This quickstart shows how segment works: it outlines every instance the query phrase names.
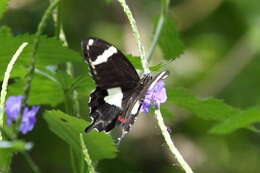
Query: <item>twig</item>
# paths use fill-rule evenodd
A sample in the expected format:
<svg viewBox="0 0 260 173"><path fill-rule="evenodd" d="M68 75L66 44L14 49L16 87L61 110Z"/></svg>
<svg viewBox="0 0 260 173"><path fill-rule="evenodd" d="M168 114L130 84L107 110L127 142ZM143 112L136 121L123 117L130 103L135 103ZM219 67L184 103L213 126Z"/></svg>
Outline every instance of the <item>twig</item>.
<svg viewBox="0 0 260 173"><path fill-rule="evenodd" d="M161 0L161 10L159 19L157 23L156 29L155 30L155 34L154 34L152 42L147 54L146 55L146 59L148 60L148 64L149 63L152 57L152 53L153 54L158 42L160 34L161 34L161 31L163 27L165 20L167 16L169 5L169 0Z"/></svg>
<svg viewBox="0 0 260 173"><path fill-rule="evenodd" d="M84 159L87 165L88 165L88 169L90 173L95 173L95 171L94 167L92 163L92 159L91 161L88 151L84 142L83 134L81 132L80 137L81 144L83 155L84 155Z"/></svg>
<svg viewBox="0 0 260 173"><path fill-rule="evenodd" d="M145 57L145 51L143 45L141 41L141 39L136 23L135 19L134 19L130 9L129 9L128 5L127 5L125 0L118 0L122 7L123 7L124 11L127 16L131 26L133 33L133 35L136 40L139 51L144 72L144 74L146 74L150 73L150 71L148 67L148 63L146 58Z"/></svg>
<svg viewBox="0 0 260 173"><path fill-rule="evenodd" d="M11 72L16 61L23 50L28 44L29 43L25 42L23 43L22 43L13 56L7 67L4 77L2 85L0 101L0 127L3 128L4 128L4 120L5 122L4 114L5 100L7 93L8 82ZM3 137L1 131L0 132L0 140L3 140Z"/></svg>
<svg viewBox="0 0 260 173"><path fill-rule="evenodd" d="M193 173L192 169L190 167L184 159L180 152L178 150L175 146L173 142L165 124L164 123L162 115L159 109L156 109L155 112L156 118L161 131L168 146L171 152L174 156L180 165L184 170L187 173Z"/></svg>
<svg viewBox="0 0 260 173"><path fill-rule="evenodd" d="M31 87L32 80L34 75L36 63L36 55L39 45L40 41L40 37L47 23L47 21L49 17L52 13L53 9L56 7L60 0L53 0L55 1L51 1L51 2L44 14L38 26L35 38L33 42L32 58L31 65L29 71L26 76L26 81L24 89L24 94L23 103L24 103L28 100L29 94Z"/></svg>

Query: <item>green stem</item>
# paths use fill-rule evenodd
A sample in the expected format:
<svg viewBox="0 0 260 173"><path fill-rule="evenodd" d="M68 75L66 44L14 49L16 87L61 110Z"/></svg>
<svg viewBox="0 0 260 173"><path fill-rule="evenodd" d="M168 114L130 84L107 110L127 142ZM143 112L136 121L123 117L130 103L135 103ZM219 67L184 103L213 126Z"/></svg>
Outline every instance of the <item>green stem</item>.
<svg viewBox="0 0 260 173"><path fill-rule="evenodd" d="M75 161L74 154L76 153L72 150L74 149L70 146L70 155L71 161L72 171L73 173L77 173L77 171Z"/></svg>
<svg viewBox="0 0 260 173"><path fill-rule="evenodd" d="M131 26L134 38L135 38L139 51L144 72L144 74L146 74L150 73L149 66L148 68L148 63L145 54L145 52L141 39L136 23L135 19L134 19L131 11L126 3L126 1L124 0L118 0L121 5L123 8L126 15L127 16Z"/></svg>
<svg viewBox="0 0 260 173"><path fill-rule="evenodd" d="M21 152L22 155L29 165L34 173L40 173L40 171L38 167L34 162L30 156L27 152Z"/></svg>
<svg viewBox="0 0 260 173"><path fill-rule="evenodd" d="M192 169L190 167L184 159L183 157L175 146L173 142L165 124L164 123L162 115L159 109L155 110L155 113L158 124L166 142L171 152L178 162L183 169L186 173L193 173Z"/></svg>
<svg viewBox="0 0 260 173"><path fill-rule="evenodd" d="M159 19L156 26L155 33L153 37L153 39L150 47L146 56L146 58L148 61L149 62L151 61L152 55L153 54L158 42L165 20L167 17L169 6L169 0L161 0L161 10Z"/></svg>
<svg viewBox="0 0 260 173"><path fill-rule="evenodd" d="M90 157L86 146L84 142L83 134L81 132L80 137L81 144L83 155L84 155L84 159L87 165L88 165L88 169L90 173L95 173L95 171L94 167L92 163L92 161Z"/></svg>
<svg viewBox="0 0 260 173"><path fill-rule="evenodd" d="M0 100L0 127L3 128L4 128L5 120L4 113L5 101L7 93L8 82L11 72L16 61L23 50L28 44L28 43L24 42L26 43L22 43L22 44L17 50L11 59L11 60L8 65L5 73L2 85ZM3 136L0 130L0 140L3 140Z"/></svg>
<svg viewBox="0 0 260 173"><path fill-rule="evenodd" d="M31 87L32 80L34 75L36 62L36 53L37 53L40 41L40 37L44 30L48 19L59 2L61 0L53 0L55 1L51 1L51 2L44 14L38 26L35 38L34 37L33 46L32 54L31 65L29 71L26 76L26 81L24 89L24 96L23 103L24 103L28 100L29 94Z"/></svg>
<svg viewBox="0 0 260 173"><path fill-rule="evenodd" d="M56 35L60 41L61 40L63 42L63 46L66 47L68 47L68 44L65 33L64 32L62 21L61 12L61 3L59 3L58 8L53 11L53 19L55 24L56 30ZM76 90L72 91L73 109L73 113L72 115L76 114L76 116L80 117L80 109L78 99L78 94ZM67 74L71 75L72 76L74 75L73 72L74 71L73 66L70 62L66 63L66 70Z"/></svg>

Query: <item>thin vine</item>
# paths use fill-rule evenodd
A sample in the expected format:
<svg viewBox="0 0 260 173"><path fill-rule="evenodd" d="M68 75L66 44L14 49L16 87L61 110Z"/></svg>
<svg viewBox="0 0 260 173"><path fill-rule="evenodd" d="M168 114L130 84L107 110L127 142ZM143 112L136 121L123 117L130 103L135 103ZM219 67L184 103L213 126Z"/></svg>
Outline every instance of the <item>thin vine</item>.
<svg viewBox="0 0 260 173"><path fill-rule="evenodd" d="M24 94L23 103L24 103L28 100L29 94L31 88L32 80L34 76L35 69L36 63L36 53L37 53L40 41L40 37L44 30L47 23L47 21L51 15L53 10L55 9L58 4L60 0L53 0L55 1L51 1L50 4L44 14L38 26L35 38L33 42L33 46L31 63L29 71L26 76L26 81L24 89Z"/></svg>
<svg viewBox="0 0 260 173"><path fill-rule="evenodd" d="M2 85L0 101L0 127L3 128L4 128L5 120L4 113L5 101L7 93L8 81L12 70L15 63L19 56L22 52L23 50L28 44L29 43L26 42L22 43L15 53L11 59L11 60L8 65L6 71L4 75L4 77ZM0 130L0 141L3 140L3 136Z"/></svg>
<svg viewBox="0 0 260 173"><path fill-rule="evenodd" d="M80 140L83 154L84 158L85 161L88 166L88 169L90 173L95 173L95 170L91 159L86 146L84 140L82 132L80 135Z"/></svg>

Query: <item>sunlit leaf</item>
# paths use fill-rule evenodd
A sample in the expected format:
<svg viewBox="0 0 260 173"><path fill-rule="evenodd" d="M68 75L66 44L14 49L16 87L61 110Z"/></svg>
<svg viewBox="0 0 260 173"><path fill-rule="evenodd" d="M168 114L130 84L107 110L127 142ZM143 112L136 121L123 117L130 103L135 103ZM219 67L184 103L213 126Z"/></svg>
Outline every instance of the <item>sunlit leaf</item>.
<svg viewBox="0 0 260 173"><path fill-rule="evenodd" d="M80 133L83 133L84 137L84 141L89 152L90 156L92 160L98 160L108 158L114 158L116 155L116 148L110 135L93 131L90 133L85 134L84 130L90 123L86 122L85 120L70 116L60 111L53 110L51 111L47 111L44 116L44 117L48 124L51 131L52 131L58 136L71 146L75 151L81 151L80 140Z"/></svg>

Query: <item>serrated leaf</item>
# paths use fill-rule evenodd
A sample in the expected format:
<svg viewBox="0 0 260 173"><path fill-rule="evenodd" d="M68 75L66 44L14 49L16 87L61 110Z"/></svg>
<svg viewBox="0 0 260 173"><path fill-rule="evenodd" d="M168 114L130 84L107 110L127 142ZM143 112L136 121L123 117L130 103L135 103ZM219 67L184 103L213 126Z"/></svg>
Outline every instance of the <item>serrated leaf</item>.
<svg viewBox="0 0 260 173"><path fill-rule="evenodd" d="M163 53L165 59L169 60L174 59L179 56L183 53L184 47L180 39L177 31L175 22L172 18L168 17L167 19L166 17L159 39L159 45Z"/></svg>
<svg viewBox="0 0 260 173"><path fill-rule="evenodd" d="M53 132L67 143L76 151L77 151L81 152L80 139L80 133L83 133L84 139L84 141L89 152L91 159L95 161L98 160L108 158L114 158L116 155L116 148L110 135L103 133L101 133L94 131L90 133L84 133L84 129L91 123L86 122L85 120L73 117L66 114L60 111L56 110L51 110L53 111L47 111L44 116L44 118L47 122L51 131Z"/></svg>
<svg viewBox="0 0 260 173"><path fill-rule="evenodd" d="M8 4L8 0L1 0L0 3L0 19L1 19L3 15L7 8Z"/></svg>
<svg viewBox="0 0 260 173"><path fill-rule="evenodd" d="M222 101L217 99L212 98L202 99L196 97L191 94L191 92L183 88L167 88L167 90L168 100L178 105L179 106L187 109L199 117L203 119L210 120L220 120L218 121L224 120L231 117L238 113L239 113L240 110L226 104Z"/></svg>
<svg viewBox="0 0 260 173"><path fill-rule="evenodd" d="M221 134L225 134L233 132L238 129L247 127L252 124L258 122L260 122L260 108L251 108L240 112L234 116L231 117L213 127L210 131L212 133Z"/></svg>

